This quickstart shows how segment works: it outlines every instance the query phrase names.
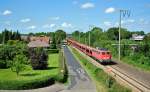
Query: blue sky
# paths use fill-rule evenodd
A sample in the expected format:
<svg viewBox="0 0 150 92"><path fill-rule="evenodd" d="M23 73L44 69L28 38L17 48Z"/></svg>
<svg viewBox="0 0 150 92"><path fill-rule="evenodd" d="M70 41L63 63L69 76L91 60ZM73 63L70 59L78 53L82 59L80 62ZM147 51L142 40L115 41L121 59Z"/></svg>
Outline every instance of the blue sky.
<svg viewBox="0 0 150 92"><path fill-rule="evenodd" d="M54 31L57 29L63 29L67 32L70 33L75 30L77 29L84 32L89 30L89 26L97 26L102 28L105 30L113 26L118 27L119 15L118 9L129 9L131 12L131 16L128 18L123 18L122 21L122 26L127 28L132 31L142 30L146 32L150 32L150 0L0 0L0 32L5 28L9 29L16 30L18 29L21 33L38 32L49 32Z"/></svg>

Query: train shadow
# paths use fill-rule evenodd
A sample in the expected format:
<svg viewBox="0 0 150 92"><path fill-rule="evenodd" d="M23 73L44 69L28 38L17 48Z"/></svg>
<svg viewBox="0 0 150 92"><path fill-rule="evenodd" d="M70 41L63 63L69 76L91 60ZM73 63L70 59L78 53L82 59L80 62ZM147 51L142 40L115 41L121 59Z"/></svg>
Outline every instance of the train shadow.
<svg viewBox="0 0 150 92"><path fill-rule="evenodd" d="M111 60L110 62L102 62L97 59L93 57L90 57L99 63L100 64L105 66L110 65L117 65L119 63L115 63L117 62Z"/></svg>
<svg viewBox="0 0 150 92"><path fill-rule="evenodd" d="M117 63L113 61L109 62L101 62L99 63L105 66L110 65L117 65Z"/></svg>

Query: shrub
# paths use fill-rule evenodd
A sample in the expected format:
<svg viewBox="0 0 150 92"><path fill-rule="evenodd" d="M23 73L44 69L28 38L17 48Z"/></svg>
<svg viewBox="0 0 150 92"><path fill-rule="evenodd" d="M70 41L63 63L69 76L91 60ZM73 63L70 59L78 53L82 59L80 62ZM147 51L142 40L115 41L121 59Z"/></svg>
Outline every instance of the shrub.
<svg viewBox="0 0 150 92"><path fill-rule="evenodd" d="M44 49L42 48L30 48L29 50L31 62L32 67L34 70L39 69L47 69L48 65L48 61L47 63L48 59L48 55Z"/></svg>
<svg viewBox="0 0 150 92"><path fill-rule="evenodd" d="M47 52L50 53L59 53L59 50L57 49L47 49Z"/></svg>
<svg viewBox="0 0 150 92"><path fill-rule="evenodd" d="M17 55L16 55L11 64L11 69L14 73L15 71L18 76L19 74L19 73L25 69L25 65L27 61L27 57L25 55L21 54Z"/></svg>
<svg viewBox="0 0 150 92"><path fill-rule="evenodd" d="M108 76L108 78L106 80L106 84L108 88L111 88L114 83L114 79L112 77Z"/></svg>
<svg viewBox="0 0 150 92"><path fill-rule="evenodd" d="M60 69L60 73L56 78L57 81L64 83L67 81L68 77L68 72L65 58L64 54L61 50L59 53L59 63Z"/></svg>
<svg viewBox="0 0 150 92"><path fill-rule="evenodd" d="M8 90L18 90L31 89L43 87L53 84L54 84L55 81L54 78L46 77L47 76L39 78L38 78L31 81L32 80L29 81L25 80L27 81L21 80L15 80L9 81L11 80L5 81L0 81L0 89L5 90L5 89Z"/></svg>
<svg viewBox="0 0 150 92"><path fill-rule="evenodd" d="M2 68L2 69L7 67L7 65L6 61L2 60L0 60L0 68Z"/></svg>
<svg viewBox="0 0 150 92"><path fill-rule="evenodd" d="M13 46L6 45L4 45L0 47L0 68L8 68L8 61L14 60L12 59L14 58L16 51L15 53L15 48L11 47Z"/></svg>
<svg viewBox="0 0 150 92"><path fill-rule="evenodd" d="M12 61L14 57L18 54L22 54L21 53L25 55L26 57L28 55L26 47L26 44L22 42L18 41L13 41L16 42L17 43L11 43L12 41L10 41L9 44L1 45L0 48L0 68L9 68L9 64L10 62L8 61Z"/></svg>

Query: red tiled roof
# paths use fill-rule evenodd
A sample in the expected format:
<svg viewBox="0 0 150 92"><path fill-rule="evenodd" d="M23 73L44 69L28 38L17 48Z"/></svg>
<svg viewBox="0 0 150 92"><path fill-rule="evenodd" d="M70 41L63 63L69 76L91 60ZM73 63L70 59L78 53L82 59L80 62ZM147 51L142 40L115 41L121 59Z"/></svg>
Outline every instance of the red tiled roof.
<svg viewBox="0 0 150 92"><path fill-rule="evenodd" d="M32 36L34 37L30 37L30 41L35 41L40 40L38 41L43 41L49 44L50 40L50 38L45 36L40 37L36 37Z"/></svg>
<svg viewBox="0 0 150 92"><path fill-rule="evenodd" d="M44 41L36 40L37 41L33 41L29 42L28 47L49 47L50 45Z"/></svg>

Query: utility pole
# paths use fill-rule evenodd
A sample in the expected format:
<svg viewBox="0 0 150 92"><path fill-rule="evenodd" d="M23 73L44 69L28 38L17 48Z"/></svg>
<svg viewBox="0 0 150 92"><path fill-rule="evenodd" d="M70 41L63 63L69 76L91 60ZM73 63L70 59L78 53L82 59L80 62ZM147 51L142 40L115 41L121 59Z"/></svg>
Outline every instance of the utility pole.
<svg viewBox="0 0 150 92"><path fill-rule="evenodd" d="M86 39L86 35L85 38L85 44L87 44Z"/></svg>
<svg viewBox="0 0 150 92"><path fill-rule="evenodd" d="M90 38L91 40L90 35L90 30L89 33L89 47L90 45Z"/></svg>
<svg viewBox="0 0 150 92"><path fill-rule="evenodd" d="M121 33L120 34L121 27L121 14L122 10L118 11L120 12L119 23L119 42L118 55L118 59L120 62L120 53L121 53L120 49L121 49L120 45L121 41L120 42L121 36L120 37Z"/></svg>
<svg viewBox="0 0 150 92"><path fill-rule="evenodd" d="M89 47L91 44L91 36L90 31L92 30L93 26L94 25L89 25Z"/></svg>
<svg viewBox="0 0 150 92"><path fill-rule="evenodd" d="M119 10L120 15L119 18L119 41L118 54L118 59L120 62L120 58L121 54L120 56L121 52L120 49L121 51L120 43L121 45L121 25L122 19L122 15L123 13L123 17L127 17L125 16L130 17L130 11L128 10Z"/></svg>
<svg viewBox="0 0 150 92"><path fill-rule="evenodd" d="M4 31L3 34L3 44L5 44L5 32L7 31Z"/></svg>
<svg viewBox="0 0 150 92"><path fill-rule="evenodd" d="M79 43L80 41L80 31L79 33Z"/></svg>

